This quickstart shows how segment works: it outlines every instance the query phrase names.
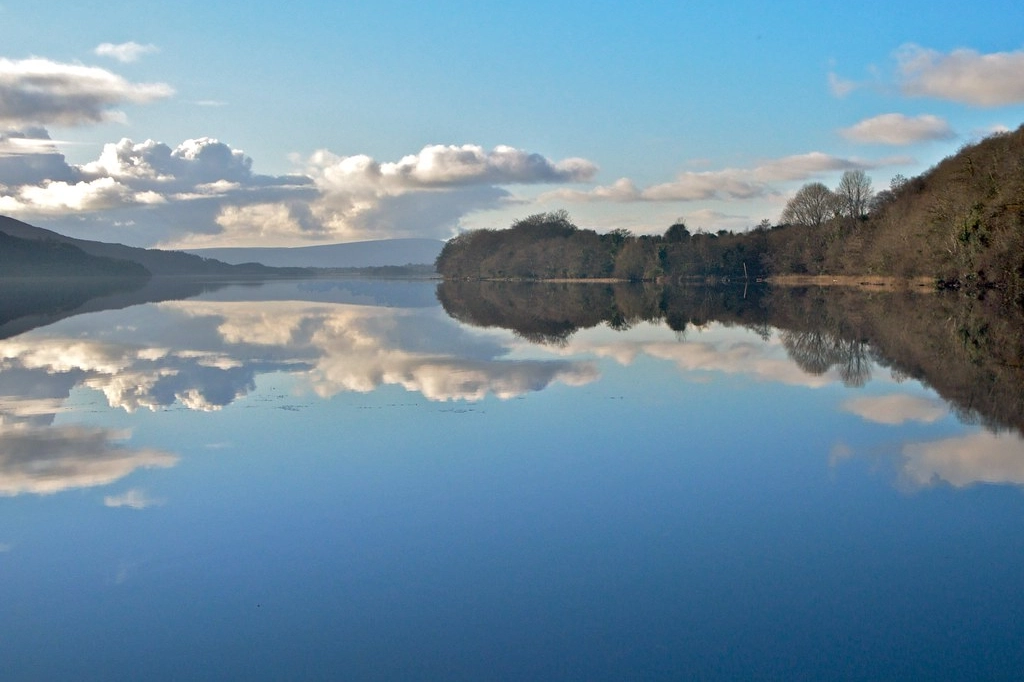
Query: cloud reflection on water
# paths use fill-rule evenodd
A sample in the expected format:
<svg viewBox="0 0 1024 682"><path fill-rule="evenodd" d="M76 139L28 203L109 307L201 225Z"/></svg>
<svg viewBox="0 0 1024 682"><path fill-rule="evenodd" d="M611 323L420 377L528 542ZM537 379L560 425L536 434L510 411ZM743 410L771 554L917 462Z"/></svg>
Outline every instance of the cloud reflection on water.
<svg viewBox="0 0 1024 682"><path fill-rule="evenodd" d="M0 343L0 494L46 493L111 483L141 467L172 467L178 458L165 452L124 447L124 433L86 426L50 426L76 386L100 391L110 406L130 411L179 405L192 410L217 410L253 392L258 374L287 371L297 378L296 386L325 398L344 392L368 392L390 384L435 401L506 399L542 390L556 383L578 387L600 379L596 356L628 366L641 356L672 363L691 380L716 372L762 381L816 389L841 384L854 388L871 376L863 346L846 352L835 343L809 343L777 333L760 335L748 329L712 324L679 337L659 325L637 324L627 336L606 329L578 332L565 345L536 347L508 335L469 328L430 308L398 308L289 300L263 301L222 301L197 299L161 303L143 308L144 322L135 321L141 311L114 311L78 317ZM901 477L916 487L944 481L958 488L975 482L1024 484L1024 446L1018 437L983 433L937 441L908 443L901 451ZM855 396L838 405L839 409L880 425L933 424L949 414L948 406L934 398L896 392L885 395ZM155 503L135 489L120 496L107 496L105 504L140 508ZM793 359L795 346L829 362Z"/></svg>
<svg viewBox="0 0 1024 682"><path fill-rule="evenodd" d="M598 333L579 332L562 347L551 351L568 356L587 354L610 358L622 365L630 365L639 357L644 356L673 363L680 371L689 374L720 373L746 376L756 380L810 388L819 388L843 381L839 370L828 367L817 373L808 373L790 358L776 335L766 341L750 330L710 324L704 329L673 340L667 340L665 329L659 325L644 323L632 328L630 340L615 338L609 339Z"/></svg>
<svg viewBox="0 0 1024 682"><path fill-rule="evenodd" d="M116 508L123 507L139 510L164 504L163 500L150 497L147 493L137 488L132 488L119 495L109 495L104 497L104 506Z"/></svg>
<svg viewBox="0 0 1024 682"><path fill-rule="evenodd" d="M129 435L125 432L89 426L71 425L40 428L21 426L0 430L0 496L13 496L26 493L39 494L50 494L69 489L99 486L113 482L140 468L166 468L174 466L178 460L176 456L156 449L127 447L121 444Z"/></svg>
<svg viewBox="0 0 1024 682"><path fill-rule="evenodd" d="M347 391L369 392L383 385L399 385L432 401L480 400L490 395L505 399L540 390L556 382L578 386L595 380L599 375L593 363L565 360L513 360L502 357L510 350L500 343L469 333L451 321L423 311L344 305L305 304L295 301L249 302L218 302L180 301L161 305L193 320L212 319L227 349L234 346L259 347L272 354L286 353L309 364L309 369L301 374L303 381L321 398Z"/></svg>
<svg viewBox="0 0 1024 682"><path fill-rule="evenodd" d="M509 346L481 334L469 332L443 315L416 310L293 301L171 301L151 307L162 320L150 325L103 325L104 316L86 316L0 343L0 420L51 419L76 385L101 391L109 405L131 412L141 408L154 410L178 404L189 409L210 411L222 408L254 390L256 375L281 370L298 376L301 384L322 398L346 391L369 392L383 385L397 385L435 401L480 400L489 395L505 399L540 390L556 382L577 386L594 381L599 375L593 362L562 359L518 360L507 358ZM33 395L28 403L18 395Z"/></svg>
<svg viewBox="0 0 1024 682"><path fill-rule="evenodd" d="M903 461L900 474L914 487L926 487L942 481L958 488L980 483L1024 485L1024 440L1012 433L993 433L986 430L930 442L907 443L902 448Z"/></svg>
<svg viewBox="0 0 1024 682"><path fill-rule="evenodd" d="M842 409L871 422L890 425L896 425L911 421L931 423L949 415L949 408L937 399L905 394L891 394L880 396L865 396L852 398L841 405Z"/></svg>

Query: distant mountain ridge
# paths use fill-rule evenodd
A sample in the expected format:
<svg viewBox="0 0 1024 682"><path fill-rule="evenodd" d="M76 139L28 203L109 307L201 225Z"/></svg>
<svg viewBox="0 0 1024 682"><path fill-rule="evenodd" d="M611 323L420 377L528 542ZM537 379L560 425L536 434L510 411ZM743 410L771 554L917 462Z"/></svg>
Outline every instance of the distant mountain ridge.
<svg viewBox="0 0 1024 682"><path fill-rule="evenodd" d="M0 232L16 239L8 245L23 250L27 257L35 258L45 253L59 254L57 264L41 265L37 272L40 276L61 273L61 264L74 262L89 270L89 275L104 274L121 275L129 262L143 268L132 274L147 274L163 276L229 276L282 275L288 272L253 264L238 266L183 252L151 249L73 238L5 216L0 216ZM0 276L25 276L24 268L0 270ZM101 259L105 259L110 267L110 272L103 272ZM82 252L93 259L77 256L76 251ZM76 274L74 268L61 274Z"/></svg>
<svg viewBox="0 0 1024 682"><path fill-rule="evenodd" d="M274 267L359 268L389 266L398 266L410 264L433 264L445 243L439 240L416 238L377 240L302 247L234 247L190 249L185 252L207 258L211 258L231 264L256 263Z"/></svg>

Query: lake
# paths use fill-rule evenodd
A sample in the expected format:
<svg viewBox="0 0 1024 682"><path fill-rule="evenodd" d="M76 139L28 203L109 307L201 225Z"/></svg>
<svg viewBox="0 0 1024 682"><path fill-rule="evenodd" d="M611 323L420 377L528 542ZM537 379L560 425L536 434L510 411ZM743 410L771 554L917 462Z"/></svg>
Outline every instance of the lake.
<svg viewBox="0 0 1024 682"><path fill-rule="evenodd" d="M6 679L484 680L1018 679L1024 670L1024 420L1019 319L986 303L920 292L717 290L589 285L441 284L427 281L313 280L221 285L178 285L71 300L59 296L2 319L0 347L0 652Z"/></svg>

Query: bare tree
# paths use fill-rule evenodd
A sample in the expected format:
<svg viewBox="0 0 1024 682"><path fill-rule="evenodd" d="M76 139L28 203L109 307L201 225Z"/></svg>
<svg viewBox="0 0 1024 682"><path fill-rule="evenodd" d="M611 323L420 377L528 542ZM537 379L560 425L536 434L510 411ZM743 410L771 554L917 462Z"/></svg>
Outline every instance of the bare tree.
<svg viewBox="0 0 1024 682"><path fill-rule="evenodd" d="M844 171L835 193L841 198L841 213L857 220L867 213L872 195L871 180L862 169Z"/></svg>
<svg viewBox="0 0 1024 682"><path fill-rule="evenodd" d="M779 219L782 224L797 224L818 227L838 214L839 207L837 195L822 183L806 183L787 204Z"/></svg>

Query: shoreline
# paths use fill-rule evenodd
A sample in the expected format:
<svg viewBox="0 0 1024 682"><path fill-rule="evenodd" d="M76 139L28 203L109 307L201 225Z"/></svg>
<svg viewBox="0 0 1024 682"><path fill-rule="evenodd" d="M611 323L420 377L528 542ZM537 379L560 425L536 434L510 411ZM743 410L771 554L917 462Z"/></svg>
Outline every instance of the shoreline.
<svg viewBox="0 0 1024 682"><path fill-rule="evenodd" d="M892 276L870 275L778 275L765 278L761 281L771 285L785 287L814 286L840 286L866 288L877 288L899 290L920 290L931 292L936 290L936 282L934 278L924 277L902 278Z"/></svg>
<svg viewBox="0 0 1024 682"><path fill-rule="evenodd" d="M742 279L731 279L688 277L674 284L679 285L713 286L747 284L762 284L783 287L830 286L868 288L877 288L891 290L911 290L936 291L936 282L934 278L924 277L902 278L892 276L870 275L818 275L786 274L746 280ZM635 282L624 278L604 277L598 278L483 278L474 281L487 282L553 283L560 284L614 284L643 283L672 284L669 277Z"/></svg>

